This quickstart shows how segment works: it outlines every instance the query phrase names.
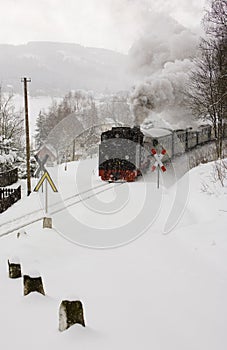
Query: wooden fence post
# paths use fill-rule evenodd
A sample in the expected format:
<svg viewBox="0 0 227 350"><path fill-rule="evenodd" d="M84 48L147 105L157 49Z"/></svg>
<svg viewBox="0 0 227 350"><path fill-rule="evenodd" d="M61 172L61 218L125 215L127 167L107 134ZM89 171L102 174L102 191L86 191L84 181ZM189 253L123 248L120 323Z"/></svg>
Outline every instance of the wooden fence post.
<svg viewBox="0 0 227 350"><path fill-rule="evenodd" d="M63 331L69 328L73 325L77 323L85 327L85 324L83 312L83 306L81 302L82 301L71 301L65 300L61 302L61 303L59 311L59 331Z"/></svg>
<svg viewBox="0 0 227 350"><path fill-rule="evenodd" d="M37 292L42 294L45 295L44 289L43 287L42 278L40 277L31 277L27 275L25 275L23 276L24 282L24 296L25 296L32 292Z"/></svg>
<svg viewBox="0 0 227 350"><path fill-rule="evenodd" d="M9 274L9 278L15 278L13 279L20 278L22 277L21 270L21 265L18 263L10 263L9 259L8 262Z"/></svg>

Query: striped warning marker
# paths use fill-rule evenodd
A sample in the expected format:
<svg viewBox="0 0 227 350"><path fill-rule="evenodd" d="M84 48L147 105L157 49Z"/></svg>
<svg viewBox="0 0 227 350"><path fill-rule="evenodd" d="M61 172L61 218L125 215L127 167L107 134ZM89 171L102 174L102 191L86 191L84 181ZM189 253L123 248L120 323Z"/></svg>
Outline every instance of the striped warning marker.
<svg viewBox="0 0 227 350"><path fill-rule="evenodd" d="M157 152L153 147L151 150L152 155L153 154L156 161L150 170L155 171L158 166L159 166L164 173L166 171L166 167L163 165L162 161L161 161L163 157L166 153L166 150L164 149L163 148L161 154L157 154Z"/></svg>

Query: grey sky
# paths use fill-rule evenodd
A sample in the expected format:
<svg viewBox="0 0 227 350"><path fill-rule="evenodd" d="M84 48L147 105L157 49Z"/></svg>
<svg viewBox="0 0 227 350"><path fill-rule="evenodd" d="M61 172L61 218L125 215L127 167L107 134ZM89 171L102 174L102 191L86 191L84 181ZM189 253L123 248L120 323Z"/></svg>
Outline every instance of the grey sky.
<svg viewBox="0 0 227 350"><path fill-rule="evenodd" d="M1 25L0 38L0 43L22 44L31 41L38 41L43 40L80 43L85 46L91 46L108 48L123 52L127 52L132 44L142 33L145 27L145 22L149 20L149 13L158 12L164 12L172 16L185 26L194 30L198 30L202 16L203 8L206 0L158 0L154 1L150 0L0 0L0 21Z"/></svg>

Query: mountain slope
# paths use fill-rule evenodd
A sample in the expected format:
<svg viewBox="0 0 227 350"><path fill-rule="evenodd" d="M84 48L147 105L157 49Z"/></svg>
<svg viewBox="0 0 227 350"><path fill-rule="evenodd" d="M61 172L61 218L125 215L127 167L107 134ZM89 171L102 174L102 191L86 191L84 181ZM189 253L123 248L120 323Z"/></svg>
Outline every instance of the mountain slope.
<svg viewBox="0 0 227 350"><path fill-rule="evenodd" d="M127 70L127 56L110 50L85 47L77 44L50 42L30 42L25 45L0 45L0 78L4 85L12 85L15 92L21 92L21 77L26 76L31 77L30 92L35 95L40 94L56 95L58 96L65 93L71 89L79 89L94 90L97 92L112 92L127 89L131 83L131 79Z"/></svg>

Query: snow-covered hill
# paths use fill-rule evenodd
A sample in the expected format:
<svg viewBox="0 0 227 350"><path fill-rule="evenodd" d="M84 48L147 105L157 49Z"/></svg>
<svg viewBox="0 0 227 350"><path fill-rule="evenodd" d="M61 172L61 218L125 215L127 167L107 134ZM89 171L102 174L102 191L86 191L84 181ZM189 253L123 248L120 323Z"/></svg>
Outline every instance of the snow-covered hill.
<svg viewBox="0 0 227 350"><path fill-rule="evenodd" d="M1 332L0 345L2 349L26 349L30 347L35 350L59 349L114 350L118 349L195 350L225 350L227 345L226 329L227 315L227 239L226 235L227 215L226 189L214 183L211 174L213 168L211 163L190 170L188 179L183 178L178 181L190 186L185 188L187 197L178 196L176 186L156 188L156 174L132 184L117 185L105 185L112 188L93 197L82 195L83 201L53 215L54 229L42 229L41 221L25 228L26 233L18 239L16 233L0 238L0 274L1 278L0 319ZM97 194L102 188L96 187L102 184L96 174L96 159L70 164L65 172L63 164L56 169L48 168L58 187L59 195L49 193L50 212L54 203L61 201L55 208L61 209L79 199L76 195L77 191L84 191L93 185ZM150 225L144 233L130 243L114 249L89 249L74 243L82 244L87 241L81 234L86 235L92 247L91 232L99 240L98 230L110 237L109 243L116 243L114 234L121 226L123 234L132 232L131 221L139 232L143 226L140 220L142 211L149 209L150 215ZM19 257L24 275L36 270L43 278L46 296L35 294L23 297L22 280L10 280L7 275L7 258ZM58 330L58 309L62 299L82 300L85 310L86 328L76 325L61 334ZM43 193L33 193L1 215L1 223L23 215L25 222L27 213L42 208ZM174 201L186 208L177 226L167 234L163 235L163 229ZM75 194L75 199L66 199ZM70 227L68 217L73 221ZM162 176L168 176L168 172Z"/></svg>
<svg viewBox="0 0 227 350"><path fill-rule="evenodd" d="M22 89L21 86L21 77L27 76L32 78L32 83L28 85L32 95L44 95L61 96L69 91L78 89L93 90L97 92L113 92L128 89L131 85L131 78L128 69L128 56L110 50L104 49L85 47L75 44L52 42L30 42L25 45L0 45L0 50L1 82L5 85L12 85L15 92L20 93Z"/></svg>

